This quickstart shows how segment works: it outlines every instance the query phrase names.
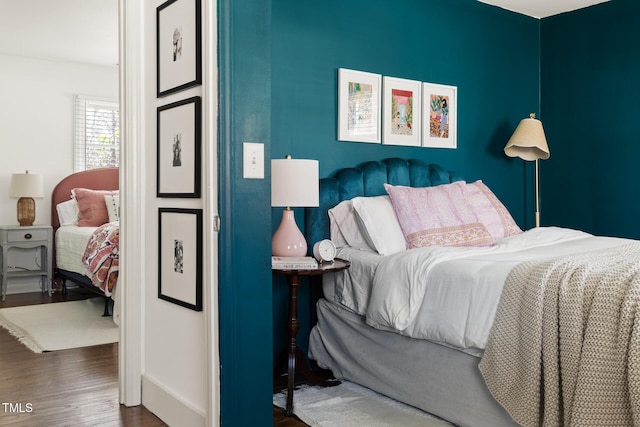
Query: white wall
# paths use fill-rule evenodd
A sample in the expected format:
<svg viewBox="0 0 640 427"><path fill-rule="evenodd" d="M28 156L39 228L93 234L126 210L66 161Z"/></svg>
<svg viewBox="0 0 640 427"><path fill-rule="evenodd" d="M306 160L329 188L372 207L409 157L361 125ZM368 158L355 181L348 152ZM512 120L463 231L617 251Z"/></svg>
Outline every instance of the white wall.
<svg viewBox="0 0 640 427"><path fill-rule="evenodd" d="M104 66L67 62L60 62L0 54L0 93L2 97L0 104L0 224L18 224L16 210L17 199L9 198L9 188L12 173L22 173L26 170L42 175L44 180L44 198L36 200L36 224L50 224L51 193L55 185L65 176L73 172L73 123L74 95L83 94L118 99L118 70L116 66ZM8 293L38 291L38 279L17 279L8 286Z"/></svg>
<svg viewBox="0 0 640 427"><path fill-rule="evenodd" d="M36 224L50 224L50 198L53 187L65 176L73 172L73 103L75 94L93 95L118 99L118 71L116 66L111 67L67 62L59 62L5 55L0 53L0 93L2 97L0 104L0 224L17 224L16 206L17 200L8 197L11 173L22 173L26 170L43 175L45 187L45 198L36 200Z"/></svg>
<svg viewBox="0 0 640 427"><path fill-rule="evenodd" d="M203 199L173 199L156 197L156 116L158 107L194 96L203 96L202 85L161 98L156 97L156 35L155 30L156 8L165 0L155 0L151 2L145 1L145 66L146 71L144 83L145 91L145 153L144 164L139 166L145 170L144 212L146 213L145 224L146 233L144 245L147 251L145 255L144 314L144 344L142 404L170 425L191 426L204 426L207 418L208 394L207 344L205 311L198 312L158 299L158 207L203 208ZM204 310L211 310L205 301Z"/></svg>

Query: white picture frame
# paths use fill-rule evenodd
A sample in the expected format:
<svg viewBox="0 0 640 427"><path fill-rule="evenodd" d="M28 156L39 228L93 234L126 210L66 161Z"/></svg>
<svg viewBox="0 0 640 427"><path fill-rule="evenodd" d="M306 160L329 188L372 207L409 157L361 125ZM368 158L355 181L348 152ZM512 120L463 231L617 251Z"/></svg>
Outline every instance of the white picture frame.
<svg viewBox="0 0 640 427"><path fill-rule="evenodd" d="M341 68L338 71L338 140L358 142L381 143L381 123L380 119L381 99L381 89L382 75Z"/></svg>
<svg viewBox="0 0 640 427"><path fill-rule="evenodd" d="M385 76L383 79L383 136L382 143L388 145L421 146L421 129L422 117L421 112L422 100L421 95L422 83L418 81Z"/></svg>
<svg viewBox="0 0 640 427"><path fill-rule="evenodd" d="M453 86L430 83L423 83L422 93L423 91L423 121L422 126L423 132L422 143L423 147L457 149L457 87Z"/></svg>

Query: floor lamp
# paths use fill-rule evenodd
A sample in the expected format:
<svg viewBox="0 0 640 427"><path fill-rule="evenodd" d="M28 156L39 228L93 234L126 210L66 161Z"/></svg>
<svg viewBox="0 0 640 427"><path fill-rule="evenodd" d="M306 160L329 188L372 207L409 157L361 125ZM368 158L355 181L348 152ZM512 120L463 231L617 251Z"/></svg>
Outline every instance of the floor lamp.
<svg viewBox="0 0 640 427"><path fill-rule="evenodd" d="M548 159L550 154L543 127L541 122L535 118L535 114L531 113L530 118L526 118L521 121L506 145L504 149L505 154L510 157L519 157L526 161L535 161L535 188L536 210L535 215L536 227L540 227L539 192L539 167L538 163L539 159Z"/></svg>
<svg viewBox="0 0 640 427"><path fill-rule="evenodd" d="M318 160L293 159L289 156L285 159L271 159L271 207L285 207L280 225L272 237L272 255L284 257L300 257L307 255L307 244L304 236L297 226L294 216L294 212L290 207L317 207L319 203L319 164Z"/></svg>

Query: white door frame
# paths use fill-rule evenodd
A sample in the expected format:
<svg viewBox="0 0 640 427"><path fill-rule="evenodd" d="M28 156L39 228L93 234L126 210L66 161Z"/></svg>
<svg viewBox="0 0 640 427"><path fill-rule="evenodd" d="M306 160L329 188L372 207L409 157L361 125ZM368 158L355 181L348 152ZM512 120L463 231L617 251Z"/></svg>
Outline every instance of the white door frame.
<svg viewBox="0 0 640 427"><path fill-rule="evenodd" d="M203 5L203 45L204 49L203 60L203 132L204 182L203 201L205 229L204 250L205 261L203 270L204 278L203 297L206 322L205 326L208 374L207 385L208 403L206 424L210 426L220 426L220 369L219 346L218 275L218 198L218 115L218 70L217 13L217 0L204 0Z"/></svg>
<svg viewBox="0 0 640 427"><path fill-rule="evenodd" d="M145 178L143 165L144 137L144 82L143 77L144 63L144 13L143 0L119 0L119 57L121 120L121 159L120 163L121 213L121 226L123 238L120 245L121 262L119 275L120 281L133 285L119 287L121 307L119 358L119 380L120 402L127 406L136 406L141 404L142 391L143 331L144 301L143 296L145 247L143 243L145 234L144 205L139 201L144 200Z"/></svg>
<svg viewBox="0 0 640 427"><path fill-rule="evenodd" d="M120 89L122 138L120 175L122 232L120 277L123 282L133 284L121 288L121 320L119 354L119 380L120 402L127 406L141 405L144 344L144 309L145 257L150 255L143 244L146 234L144 208L146 177L144 168L145 90L145 74L149 64L144 63L144 49L145 31L151 31L146 25L150 22L144 14L144 0L119 0ZM205 334L207 357L207 392L206 426L220 426L220 411L218 289L218 225L217 157L218 77L217 54L217 0L203 0L203 134L203 172L204 188L203 195L205 232L204 245L204 284L203 291L205 318Z"/></svg>

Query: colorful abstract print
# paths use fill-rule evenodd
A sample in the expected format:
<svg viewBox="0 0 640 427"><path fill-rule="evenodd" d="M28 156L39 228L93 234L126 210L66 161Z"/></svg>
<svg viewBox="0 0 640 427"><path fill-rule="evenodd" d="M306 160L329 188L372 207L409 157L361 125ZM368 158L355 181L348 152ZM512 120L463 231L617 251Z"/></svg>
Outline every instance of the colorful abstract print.
<svg viewBox="0 0 640 427"><path fill-rule="evenodd" d="M431 94L430 97L430 136L438 138L449 138L449 97L447 96Z"/></svg>

